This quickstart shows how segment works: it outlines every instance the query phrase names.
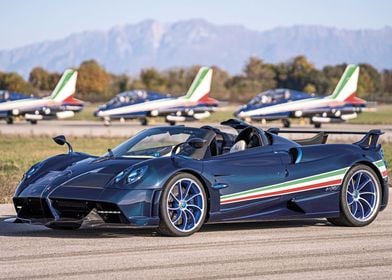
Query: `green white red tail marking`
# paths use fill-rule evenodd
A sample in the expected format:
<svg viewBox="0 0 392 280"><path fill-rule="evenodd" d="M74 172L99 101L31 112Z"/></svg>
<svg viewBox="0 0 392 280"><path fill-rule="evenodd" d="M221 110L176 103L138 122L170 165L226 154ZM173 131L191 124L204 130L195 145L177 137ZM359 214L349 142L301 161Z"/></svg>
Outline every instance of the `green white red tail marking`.
<svg viewBox="0 0 392 280"><path fill-rule="evenodd" d="M335 89L331 95L330 97L335 100L343 102L344 101L349 98L356 93L358 81L359 73L359 66L355 65L348 65L345 70L342 76Z"/></svg>
<svg viewBox="0 0 392 280"><path fill-rule="evenodd" d="M193 81L187 93L183 98L188 99L192 101L198 101L210 93L211 88L212 74L213 70L211 68L205 67L201 67Z"/></svg>
<svg viewBox="0 0 392 280"><path fill-rule="evenodd" d="M345 175L349 168L347 167L299 179L289 181L282 183L257 188L245 191L220 196L220 201L221 205L265 198L284 195L286 194L295 193L318 189L334 186L338 186L342 184ZM380 160L373 163L379 170L383 178L387 177L387 172L384 160Z"/></svg>
<svg viewBox="0 0 392 280"><path fill-rule="evenodd" d="M77 71L70 69L69 69L65 71L60 80L56 86L50 97L50 99L51 99L58 102L62 102L74 94L76 90L77 72Z"/></svg>

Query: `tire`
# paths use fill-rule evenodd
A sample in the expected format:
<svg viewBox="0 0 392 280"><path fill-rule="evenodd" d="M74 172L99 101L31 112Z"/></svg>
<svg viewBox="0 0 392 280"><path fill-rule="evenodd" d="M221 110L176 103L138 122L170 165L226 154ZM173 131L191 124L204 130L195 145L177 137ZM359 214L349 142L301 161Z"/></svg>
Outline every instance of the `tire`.
<svg viewBox="0 0 392 280"><path fill-rule="evenodd" d="M56 230L76 230L80 228L82 224L77 222L71 222L73 223L68 222L66 223L53 223L45 225L48 228Z"/></svg>
<svg viewBox="0 0 392 280"><path fill-rule="evenodd" d="M343 181L340 194L340 216L337 218L327 218L333 225L358 227L365 226L371 223L377 216L380 208L381 200L381 185L377 175L371 168L365 165L357 165L352 167L346 175Z"/></svg>
<svg viewBox="0 0 392 280"><path fill-rule="evenodd" d="M182 237L191 235L199 230L204 223L207 211L207 199L205 190L203 184L194 176L188 173L179 173L170 179L166 184L163 190L160 202L160 224L158 230L162 235Z"/></svg>
<svg viewBox="0 0 392 280"><path fill-rule="evenodd" d="M31 125L36 125L37 124L37 120L30 120Z"/></svg>
<svg viewBox="0 0 392 280"><path fill-rule="evenodd" d="M314 128L321 128L321 123L314 123Z"/></svg>
<svg viewBox="0 0 392 280"><path fill-rule="evenodd" d="M289 120L287 119L282 119L282 123L284 128L290 128L291 124Z"/></svg>
<svg viewBox="0 0 392 280"><path fill-rule="evenodd" d="M148 125L148 121L147 118L140 118L140 124L143 126L147 126Z"/></svg>
<svg viewBox="0 0 392 280"><path fill-rule="evenodd" d="M6 122L8 125L12 125L13 123L13 118L9 116L9 117L6 118Z"/></svg>

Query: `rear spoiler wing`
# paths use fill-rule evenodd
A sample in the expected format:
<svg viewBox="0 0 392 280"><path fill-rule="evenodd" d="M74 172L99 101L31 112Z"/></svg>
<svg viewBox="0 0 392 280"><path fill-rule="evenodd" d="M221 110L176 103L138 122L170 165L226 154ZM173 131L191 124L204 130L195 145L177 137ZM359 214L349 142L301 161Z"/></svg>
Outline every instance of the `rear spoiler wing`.
<svg viewBox="0 0 392 280"><path fill-rule="evenodd" d="M364 149L375 148L377 144L379 138L384 132L378 129L373 129L367 132L355 131L326 131L304 130L283 130L279 128L271 128L267 130L270 133L277 135L281 133L304 134L317 134L311 138L295 140L294 141L302 145L322 144L326 143L329 134L342 135L365 135L362 139L357 142L353 143L359 146Z"/></svg>

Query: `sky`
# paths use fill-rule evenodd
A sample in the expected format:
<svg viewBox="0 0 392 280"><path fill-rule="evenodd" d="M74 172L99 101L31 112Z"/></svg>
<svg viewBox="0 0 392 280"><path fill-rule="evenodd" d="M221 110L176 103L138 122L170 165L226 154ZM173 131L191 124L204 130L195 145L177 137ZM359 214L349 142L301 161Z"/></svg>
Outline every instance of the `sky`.
<svg viewBox="0 0 392 280"><path fill-rule="evenodd" d="M71 34L91 30L105 30L117 25L136 23L148 19L152 19L162 22L172 22L196 18L201 18L216 24L239 24L251 29L260 30L265 30L280 26L305 25L319 25L350 29L361 29L366 28L377 29L386 26L392 26L392 0L236 0L137 0L33 0L0 0L0 50L13 48L41 41L59 39Z"/></svg>

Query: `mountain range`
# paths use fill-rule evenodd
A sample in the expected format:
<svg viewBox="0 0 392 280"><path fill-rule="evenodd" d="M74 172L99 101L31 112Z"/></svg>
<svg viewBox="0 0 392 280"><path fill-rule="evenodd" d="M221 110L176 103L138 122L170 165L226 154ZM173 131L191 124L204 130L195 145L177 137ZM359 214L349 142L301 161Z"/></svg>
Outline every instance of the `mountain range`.
<svg viewBox="0 0 392 280"><path fill-rule="evenodd" d="M70 35L60 40L46 41L8 50L0 50L0 71L15 71L27 76L31 69L36 66L41 66L48 70L62 71L69 67L76 67L84 60L95 59L105 67L109 72L136 74L144 67L155 67L159 69L180 66L189 66L194 64L209 65L216 65L232 73L240 73L249 56L257 56L265 61L274 63L287 61L297 55L304 55L318 67L329 64L348 63L369 63L379 69L392 68L392 27L387 26L380 29L371 29L351 30L320 26L302 26L280 27L265 31L252 30L239 25L217 25L201 19L194 19L170 23L163 23L152 20L148 20L135 24L117 26L105 31L87 31Z"/></svg>

